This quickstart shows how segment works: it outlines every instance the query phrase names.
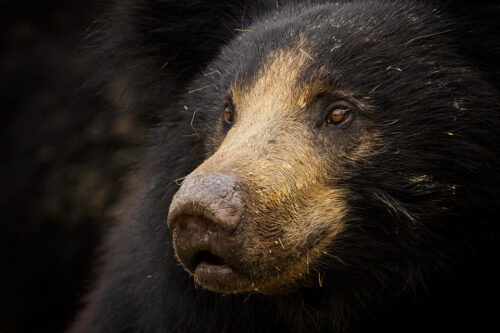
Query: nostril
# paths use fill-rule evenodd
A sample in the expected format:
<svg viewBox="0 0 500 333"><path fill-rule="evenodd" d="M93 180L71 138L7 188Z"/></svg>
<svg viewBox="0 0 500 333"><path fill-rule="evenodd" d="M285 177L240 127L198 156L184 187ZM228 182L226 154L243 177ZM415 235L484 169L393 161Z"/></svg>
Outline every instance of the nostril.
<svg viewBox="0 0 500 333"><path fill-rule="evenodd" d="M194 232L205 233L208 229L215 230L215 225L211 221L200 216L188 215L184 214L176 217L176 224L179 229L184 231L187 230Z"/></svg>

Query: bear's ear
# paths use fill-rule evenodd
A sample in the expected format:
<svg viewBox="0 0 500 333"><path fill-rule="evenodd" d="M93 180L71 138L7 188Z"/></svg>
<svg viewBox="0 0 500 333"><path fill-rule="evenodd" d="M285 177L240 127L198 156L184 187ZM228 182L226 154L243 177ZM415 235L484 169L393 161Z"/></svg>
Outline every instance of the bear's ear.
<svg viewBox="0 0 500 333"><path fill-rule="evenodd" d="M116 0L110 5L105 14L88 29L85 49L94 68L94 73L87 86L96 87L120 109L125 109L150 122L166 116L162 111L174 101L176 97L196 74L217 55L223 45L227 44L242 27L248 26L260 10L275 4L266 4L266 0L226 0L222 1L214 0Z"/></svg>

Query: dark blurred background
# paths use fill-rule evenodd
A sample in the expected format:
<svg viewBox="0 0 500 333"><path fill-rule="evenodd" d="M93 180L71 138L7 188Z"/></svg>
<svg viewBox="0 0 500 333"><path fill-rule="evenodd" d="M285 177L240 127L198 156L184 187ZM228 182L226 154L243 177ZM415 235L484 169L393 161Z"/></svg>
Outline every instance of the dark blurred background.
<svg viewBox="0 0 500 333"><path fill-rule="evenodd" d="M121 198L128 188L127 172L142 151L138 123L129 115L121 112L124 97L120 93L119 83L97 93L83 86L93 67L85 58L83 50L93 22L104 10L109 1L45 0L1 0L0 85L1 102L0 180L0 333L25 332L62 332L71 320L81 304L82 297L90 284L97 248L104 232L112 224L119 210Z"/></svg>

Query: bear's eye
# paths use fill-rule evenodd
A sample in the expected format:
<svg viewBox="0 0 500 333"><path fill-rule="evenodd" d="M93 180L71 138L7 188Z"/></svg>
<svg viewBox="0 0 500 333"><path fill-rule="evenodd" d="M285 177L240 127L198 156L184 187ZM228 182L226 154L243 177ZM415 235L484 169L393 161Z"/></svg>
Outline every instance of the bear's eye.
<svg viewBox="0 0 500 333"><path fill-rule="evenodd" d="M338 125L347 120L350 118L352 112L350 108L343 105L338 105L340 106L334 106L333 108L328 115L328 116L326 120L327 124L329 124Z"/></svg>
<svg viewBox="0 0 500 333"><path fill-rule="evenodd" d="M224 109L224 118L226 122L230 124L233 123L234 119L234 112L232 108L230 106L226 105Z"/></svg>

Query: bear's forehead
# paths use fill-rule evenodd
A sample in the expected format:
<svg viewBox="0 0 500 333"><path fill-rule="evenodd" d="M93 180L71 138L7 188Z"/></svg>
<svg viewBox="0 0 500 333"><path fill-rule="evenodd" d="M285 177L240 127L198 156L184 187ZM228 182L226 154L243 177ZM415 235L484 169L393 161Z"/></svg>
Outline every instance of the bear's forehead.
<svg viewBox="0 0 500 333"><path fill-rule="evenodd" d="M349 5L323 5L297 15L293 20L267 20L251 27L238 38L227 50L227 58L232 59L236 68L230 83L230 90L236 102L245 105L255 102L257 96L268 96L269 102L278 100L305 106L310 99L319 93L336 88L337 83L341 84L340 76L347 80L358 72L370 72L371 62L386 62L391 65L396 61L404 59L398 50L404 51L410 36L418 36L426 17L416 9L391 6L378 8L384 14L376 15L365 15L363 6ZM427 13L431 18L433 13Z"/></svg>
<svg viewBox="0 0 500 333"><path fill-rule="evenodd" d="M231 84L230 91L234 104L242 110L256 108L277 111L285 109L287 113L304 109L314 97L321 93L332 89L331 83L328 79L329 73L319 70L308 74L306 80L303 75L310 69L314 59L310 48L305 41L305 37L302 33L294 42L289 44L287 48L272 50L261 63L252 80L237 80Z"/></svg>
<svg viewBox="0 0 500 333"><path fill-rule="evenodd" d="M226 57L224 62L233 63L223 65L237 68L234 80L248 82L260 79L263 68L268 68L278 54L293 50L310 59L308 68L301 66L303 74L302 81L308 81L310 76L324 76L324 73L317 73L325 69L341 72L345 67L347 61L351 67L363 66L362 62L354 63L349 61L359 57L369 58L375 56L389 57L405 50L411 39L446 31L445 23L441 26L438 13L433 12L431 7L408 7L393 3L389 4L355 2L355 3L319 5L305 10L298 8L291 13L286 12L279 16L260 20L246 29L225 49ZM292 60L289 67L290 71L298 71L297 62ZM280 63L284 68L282 72L286 70L287 62ZM290 61L291 57L282 57Z"/></svg>

